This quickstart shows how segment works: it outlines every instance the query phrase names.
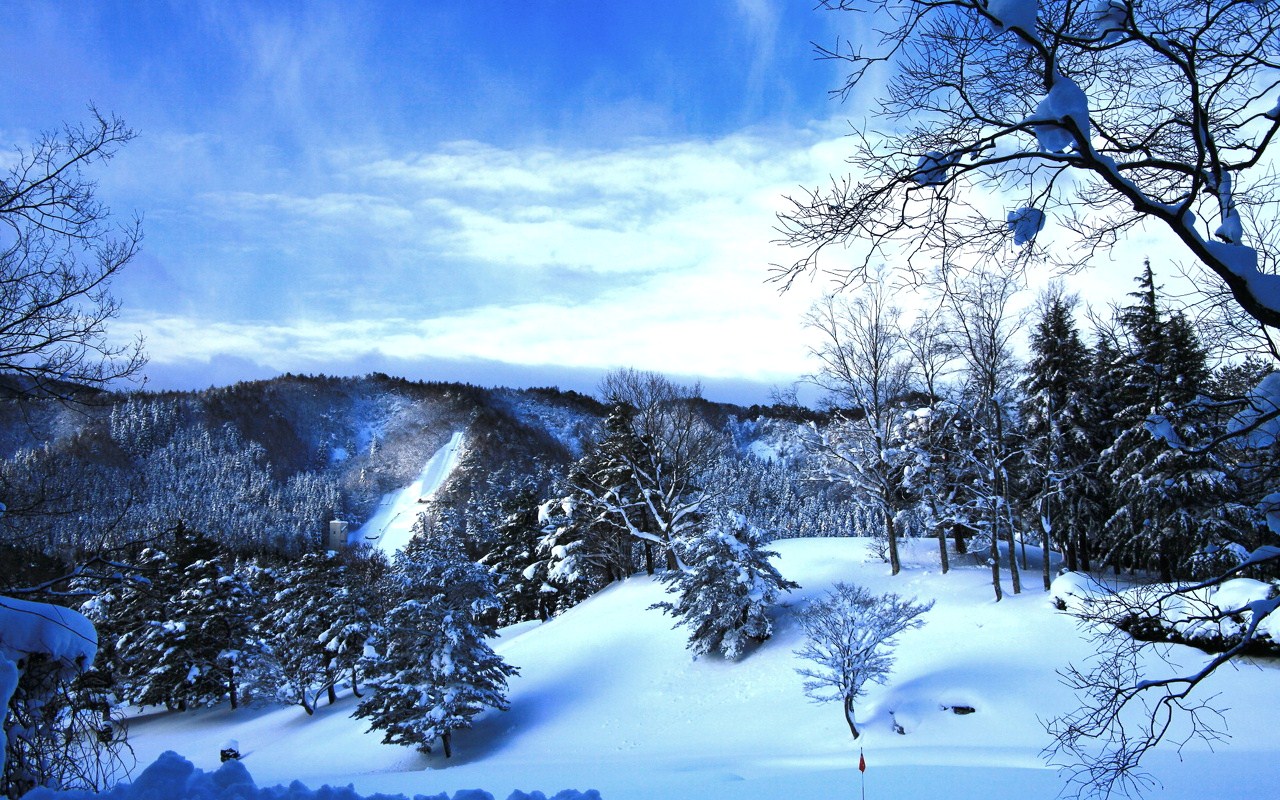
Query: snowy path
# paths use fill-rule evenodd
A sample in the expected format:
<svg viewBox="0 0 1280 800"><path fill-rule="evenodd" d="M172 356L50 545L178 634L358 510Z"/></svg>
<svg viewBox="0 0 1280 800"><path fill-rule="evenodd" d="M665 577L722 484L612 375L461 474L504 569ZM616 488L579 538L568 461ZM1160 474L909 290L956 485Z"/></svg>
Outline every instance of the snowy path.
<svg viewBox="0 0 1280 800"><path fill-rule="evenodd" d="M352 535L351 541L371 544L390 556L405 546L410 539L419 514L424 510L423 502L431 499L444 483L457 465L464 438L462 431L458 431L428 460L416 481L404 489L384 495L371 519Z"/></svg>

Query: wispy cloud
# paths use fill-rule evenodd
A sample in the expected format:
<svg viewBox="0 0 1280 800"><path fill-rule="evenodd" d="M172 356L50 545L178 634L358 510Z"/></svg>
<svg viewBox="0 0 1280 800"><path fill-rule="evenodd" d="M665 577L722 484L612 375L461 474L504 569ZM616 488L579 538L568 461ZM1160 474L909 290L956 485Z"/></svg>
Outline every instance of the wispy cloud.
<svg viewBox="0 0 1280 800"><path fill-rule="evenodd" d="M810 299L801 292L781 298L765 281L768 264L788 257L772 243L774 215L798 175L816 179L830 170L840 142L827 131L810 130L777 135L739 134L713 141L647 142L615 153L529 148L521 151L462 142L432 152L368 160L334 157L344 167L334 178L352 190L316 194L216 192L194 199L209 218L227 227L227 242L259 241L250 226L269 218L274 231L293 231L289 241L274 244L281 294L301 292L317 299L308 312L274 318L224 314L212 297L205 313L177 315L132 308L123 326L142 329L151 342L152 357L160 365L237 355L278 369L304 371L363 351L404 359L438 356L590 368L628 365L677 373L776 381L801 372L805 346L798 318ZM335 269L330 286L305 286L323 272L281 258L344 248L357 229L367 267ZM362 313L334 310L353 294L361 295ZM327 299L326 291L348 296L343 300Z"/></svg>

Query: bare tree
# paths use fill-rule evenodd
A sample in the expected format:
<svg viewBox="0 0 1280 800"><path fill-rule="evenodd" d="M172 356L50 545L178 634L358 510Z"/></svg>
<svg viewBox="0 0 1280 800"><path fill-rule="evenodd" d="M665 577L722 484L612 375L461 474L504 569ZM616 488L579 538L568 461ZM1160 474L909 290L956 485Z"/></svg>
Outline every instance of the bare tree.
<svg viewBox="0 0 1280 800"><path fill-rule="evenodd" d="M946 512L953 490L947 486L941 450L950 431L953 416L943 413L942 403L943 381L954 365L956 354L943 324L944 305L922 309L914 319L903 341L904 347L909 356L913 389L923 395L928 405L916 411L903 429L908 458L904 479L908 492L914 494L922 516L937 538L941 571L946 574L950 567L946 538L950 521ZM957 548L963 548L964 537L956 533Z"/></svg>
<svg viewBox="0 0 1280 800"><path fill-rule="evenodd" d="M804 252L795 263L778 269L783 282L819 268L819 255L829 244L863 244L863 257L853 267L830 270L845 284L864 276L868 266L901 254L919 271L960 252L1011 255L1025 263L1057 254L1059 267L1076 268L1138 226L1149 223L1166 229L1229 290L1243 309L1265 325L1280 326L1280 280L1260 266L1271 262L1264 239L1245 236L1250 221L1258 231L1273 227L1280 198L1267 154L1280 127L1280 6L1248 0L1146 0L1140 3L1085 0L825 0L825 8L858 12L864 37L823 53L850 65L844 95L883 75L889 81L868 117L885 122L888 132L860 129L850 161L862 171L792 198L795 206L780 217L784 238ZM1036 234L1050 219L1073 235L1078 246L1070 257L1047 251Z"/></svg>
<svg viewBox="0 0 1280 800"><path fill-rule="evenodd" d="M120 310L109 283L136 256L142 235L139 219L123 225L113 225L109 211L96 197L96 185L86 174L87 167L110 159L135 135L119 118L105 117L92 108L89 122L42 135L29 150L17 149L7 174L0 178L0 370L23 378L16 387L30 394L65 396L77 385L100 387L135 376L144 364L140 338L127 345L109 341L106 327Z"/></svg>
<svg viewBox="0 0 1280 800"><path fill-rule="evenodd" d="M853 738L859 738L854 705L856 700L863 695L867 685L886 681L894 660L891 651L901 633L922 626L925 620L918 618L931 609L934 603L919 604L892 593L877 597L862 587L838 582L825 597L812 603L805 611L802 620L807 639L805 644L796 654L813 662L815 666L796 669L806 680L804 686L807 695L817 701L840 700Z"/></svg>
<svg viewBox="0 0 1280 800"><path fill-rule="evenodd" d="M810 380L826 391L836 410L832 423L824 430L818 443L825 457L827 478L844 482L875 504L887 544L887 555L893 575L900 571L895 516L904 506L902 487L902 453L895 441L897 414L909 385L909 354L903 333L898 326L901 310L890 303L884 283L874 282L853 300L828 296L814 306L806 317L806 325L820 334L820 343L812 349L822 368Z"/></svg>
<svg viewBox="0 0 1280 800"><path fill-rule="evenodd" d="M963 275L953 271L944 278L944 301L948 309L948 328L953 348L964 368L964 403L970 421L971 443L957 457L972 460L978 470L968 489L982 526L990 537L990 561L995 599L1001 600L999 541L1004 538L1013 592L1021 593L1021 581L1015 554L1013 496L1011 468L1020 453L1014 445L1015 421L1011 417L1016 369L1012 348L1013 340L1022 325L1022 317L1011 310L1011 301L1021 286L1011 271L991 270Z"/></svg>
<svg viewBox="0 0 1280 800"><path fill-rule="evenodd" d="M715 491L707 482L711 466L719 459L724 441L704 418L700 410L701 388L681 386L655 372L622 369L609 372L602 380L599 393L608 404L628 410L632 446L618 448L615 455L622 486L597 479L584 480L577 488L587 493L614 520L645 545L647 555L655 545L666 558L669 570L679 568L679 555L674 545L709 510L708 503Z"/></svg>

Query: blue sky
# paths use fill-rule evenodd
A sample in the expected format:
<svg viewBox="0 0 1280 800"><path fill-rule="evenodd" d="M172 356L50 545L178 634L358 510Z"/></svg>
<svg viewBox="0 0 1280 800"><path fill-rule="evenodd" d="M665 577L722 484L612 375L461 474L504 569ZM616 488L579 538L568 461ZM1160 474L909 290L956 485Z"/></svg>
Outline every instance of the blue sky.
<svg viewBox="0 0 1280 800"><path fill-rule="evenodd" d="M24 145L40 131L83 118L88 103L124 118L140 134L98 177L101 196L119 215L144 214L145 249L115 288L124 306L116 331L148 337L150 386L202 386L285 371L356 374L375 369L415 377L592 388L601 369L628 366L705 379L709 396L765 400L769 386L788 384L808 368L800 316L815 294L805 289L781 298L765 281L769 264L788 257L769 242L782 193L842 170L846 109L827 96L840 76L835 64L814 59L812 41L833 44L855 18L814 11L811 3L788 0L706 0L660 3L559 0L483 3L448 0L397 3L139 2L49 3L8 0L0 6L0 141Z"/></svg>

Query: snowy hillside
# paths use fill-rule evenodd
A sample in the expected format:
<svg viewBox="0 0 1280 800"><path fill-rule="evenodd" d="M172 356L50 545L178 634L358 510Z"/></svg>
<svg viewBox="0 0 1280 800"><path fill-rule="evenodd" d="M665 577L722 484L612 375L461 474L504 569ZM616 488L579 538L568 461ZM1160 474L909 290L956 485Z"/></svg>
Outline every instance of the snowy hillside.
<svg viewBox="0 0 1280 800"><path fill-rule="evenodd" d="M803 585L777 611L776 637L735 664L709 657L693 662L684 648L685 632L670 629L670 619L646 608L663 597L659 583L639 576L607 590L551 622L509 628L496 649L522 672L510 682L511 712L483 715L474 729L457 733L453 760L380 744L351 713L352 697L309 718L298 708L146 714L133 721L129 734L141 765L172 748L205 770L214 769L224 740L238 739L246 766L260 786L300 780L308 786L353 784L358 793L428 794L480 787L502 799L513 790L599 789L605 800L668 798L830 798L859 796L858 745L865 749L867 798L1052 799L1061 789L1060 779L1039 753L1047 741L1040 721L1073 707L1073 696L1059 684L1054 670L1088 657L1093 648L1039 590L993 602L985 568L965 567L942 576L930 562L930 544L908 549L905 572L892 578L884 564L870 559L863 539L777 541L782 572ZM796 610L839 579L937 602L922 629L903 634L897 666L886 686L873 688L858 710L866 734L854 745L836 704L814 704L804 697L793 651L801 644ZM1259 797L1280 783L1280 745L1273 736L1280 698L1277 666L1246 666L1216 676L1207 693L1219 692L1234 739L1214 753L1194 742L1181 755L1166 747L1149 763L1163 787L1150 794L1160 798ZM971 705L976 712L958 716L946 708ZM907 732L893 733L894 720Z"/></svg>

